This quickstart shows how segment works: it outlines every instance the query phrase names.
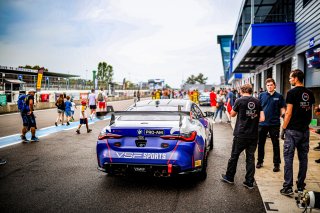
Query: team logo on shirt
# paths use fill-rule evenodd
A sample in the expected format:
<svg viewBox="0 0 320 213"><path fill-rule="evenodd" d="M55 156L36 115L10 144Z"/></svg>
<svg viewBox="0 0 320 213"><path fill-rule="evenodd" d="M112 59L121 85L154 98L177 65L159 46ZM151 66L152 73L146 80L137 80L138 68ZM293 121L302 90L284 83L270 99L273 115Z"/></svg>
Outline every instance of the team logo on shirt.
<svg viewBox="0 0 320 213"><path fill-rule="evenodd" d="M309 94L307 93L303 93L302 96L302 100L304 101L308 101L309 99Z"/></svg>
<svg viewBox="0 0 320 213"><path fill-rule="evenodd" d="M248 110L246 110L246 116L251 117L251 119L253 119L258 116L257 115L256 111L258 110L255 110L255 103L253 102L249 102L247 106L248 108Z"/></svg>
<svg viewBox="0 0 320 213"><path fill-rule="evenodd" d="M306 110L307 111L311 110L311 108L309 100L310 99L309 94L304 92L302 95L302 100L304 101L300 102L300 107Z"/></svg>
<svg viewBox="0 0 320 213"><path fill-rule="evenodd" d="M248 108L251 110L255 108L255 103L253 102L249 102L248 104Z"/></svg>

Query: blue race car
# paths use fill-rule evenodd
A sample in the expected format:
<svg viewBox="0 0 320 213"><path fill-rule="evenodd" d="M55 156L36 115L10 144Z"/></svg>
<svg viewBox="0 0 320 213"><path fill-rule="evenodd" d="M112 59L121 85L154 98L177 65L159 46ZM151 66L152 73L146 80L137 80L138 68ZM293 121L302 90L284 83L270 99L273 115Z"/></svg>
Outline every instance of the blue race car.
<svg viewBox="0 0 320 213"><path fill-rule="evenodd" d="M213 147L213 134L211 114L210 112L203 113L199 107L194 103L188 100L170 99L164 99L160 100L146 100L138 102L131 106L126 111L118 112L112 112L110 124L103 129L98 138L96 149L99 169L111 175L124 175L132 173L147 173L156 176L171 176L177 174L195 173L198 178L204 180L207 175L207 161L209 152Z"/></svg>

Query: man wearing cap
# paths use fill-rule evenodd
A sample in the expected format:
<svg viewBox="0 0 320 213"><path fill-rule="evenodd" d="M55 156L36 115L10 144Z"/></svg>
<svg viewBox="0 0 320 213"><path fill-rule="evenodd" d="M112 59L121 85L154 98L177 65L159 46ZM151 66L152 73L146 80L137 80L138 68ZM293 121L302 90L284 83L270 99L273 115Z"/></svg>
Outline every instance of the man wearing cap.
<svg viewBox="0 0 320 213"><path fill-rule="evenodd" d="M34 110L34 99L35 91L36 90L33 89L29 90L25 102L28 107L27 111L21 112L21 115L23 123L22 133L21 138L23 141L24 142L29 142L29 140L25 136L28 131L31 131L32 136L31 138L31 142L37 142L40 140L35 136L36 132L36 122L35 117L33 112Z"/></svg>

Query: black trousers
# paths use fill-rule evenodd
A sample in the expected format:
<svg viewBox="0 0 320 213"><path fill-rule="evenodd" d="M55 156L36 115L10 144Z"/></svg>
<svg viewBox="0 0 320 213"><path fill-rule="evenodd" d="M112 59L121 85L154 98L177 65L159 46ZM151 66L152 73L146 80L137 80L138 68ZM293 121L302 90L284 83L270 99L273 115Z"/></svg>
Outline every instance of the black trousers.
<svg viewBox="0 0 320 213"><path fill-rule="evenodd" d="M230 160L229 158L228 165L226 175L229 180L234 180L234 177L236 173L237 165L238 160L241 153L245 150L246 154L246 174L245 178L247 183L253 183L254 181L255 167L255 159L254 154L257 147L257 139L246 139L235 137L234 136L232 150Z"/></svg>
<svg viewBox="0 0 320 213"><path fill-rule="evenodd" d="M262 163L264 162L265 150L265 145L268 132L270 135L273 146L273 162L275 166L279 166L279 165L281 162L280 153L279 138L280 126L259 126L259 132L258 151L258 163Z"/></svg>

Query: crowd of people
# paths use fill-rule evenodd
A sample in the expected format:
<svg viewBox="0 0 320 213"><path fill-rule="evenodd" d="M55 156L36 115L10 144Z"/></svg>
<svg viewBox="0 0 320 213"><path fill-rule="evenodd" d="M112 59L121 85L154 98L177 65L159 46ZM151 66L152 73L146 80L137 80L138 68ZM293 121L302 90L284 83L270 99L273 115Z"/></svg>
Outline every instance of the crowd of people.
<svg viewBox="0 0 320 213"><path fill-rule="evenodd" d="M279 137L284 139L283 155L284 161L284 179L283 188L279 191L283 195L293 195L293 162L295 150L297 150L299 162L299 168L298 177L296 183L298 191L302 191L306 186L305 181L308 167L309 138L310 134L309 125L312 118L312 110L315 103L315 98L312 91L303 86L304 74L301 70L294 70L290 72L289 82L293 88L288 91L285 100L282 94L276 92L276 83L274 79L268 78L265 83L266 87L266 91L259 91L258 96L254 93L250 84L241 85L240 91L229 89L219 89L216 94L213 87L210 93L210 104L214 112L214 123L218 116L222 122L222 113L226 112L229 123L231 118L237 116L235 126L233 133L233 144L230 158L228 162L226 173L221 175L222 180L233 185L237 167L237 163L240 155L244 150L246 153L246 175L243 185L250 189L254 188L254 180L255 168L260 169L263 167L265 152L265 145L268 134L271 139L273 147L273 172L279 172L281 163ZM30 142L26 137L26 132L31 131L31 141L40 141L36 136L36 120L33 113L34 109L34 98L35 90L30 90L27 95L21 98L21 106L18 106L20 110L23 123L21 138L23 142ZM89 117L93 119L98 105L99 110L106 110L107 97L102 88L97 95L92 88L87 100L81 100L80 117L80 123L76 131L79 134L82 125L86 125L87 133L92 132L88 125L88 117L86 112L87 106L91 109ZM61 94L55 103L58 115L54 125L58 126L58 120L64 125L64 116L66 116L66 124L73 120L73 115L76 107L71 97ZM198 90L188 91L174 91L165 89L163 90L154 90L152 93L152 99L183 98L187 96L193 101L197 102L199 94ZM320 105L315 108L315 114L320 116ZM254 154L258 147L258 157L256 166ZM140 91L136 91L134 95L140 101ZM314 148L314 150L320 150L320 142L319 146ZM1 164L6 164L5 160L1 160ZM281 128L281 118L284 120ZM315 161L320 164L320 159Z"/></svg>
<svg viewBox="0 0 320 213"><path fill-rule="evenodd" d="M304 74L302 71L297 69L290 72L289 82L293 88L288 91L286 95L286 99L276 91L276 83L273 78L268 78L265 83L268 91L260 91L258 98L255 98L250 84L243 85L240 89L240 98L236 99L230 113L231 118L237 116L236 122L233 134L234 136L231 156L228 162L226 173L221 175L221 179L226 183L233 184L237 167L237 163L240 155L244 150L246 153L246 175L243 185L250 189L254 189L254 180L255 168L260 169L263 167L263 162L265 153L264 148L266 142L267 134L270 135L273 147L273 163L274 165L273 172L279 172L281 163L279 137L284 139L283 151L284 167L284 178L283 187L280 191L281 195L293 195L293 162L295 150L297 150L299 162L299 170L296 183L297 191L300 192L304 190L306 185L305 182L308 166L309 139L310 133L309 127L312 117L312 110L315 103L315 98L312 91L303 86ZM254 152L258 146L258 159L255 167ZM283 123L281 128L280 119L283 118ZM319 108L315 110L320 111Z"/></svg>

